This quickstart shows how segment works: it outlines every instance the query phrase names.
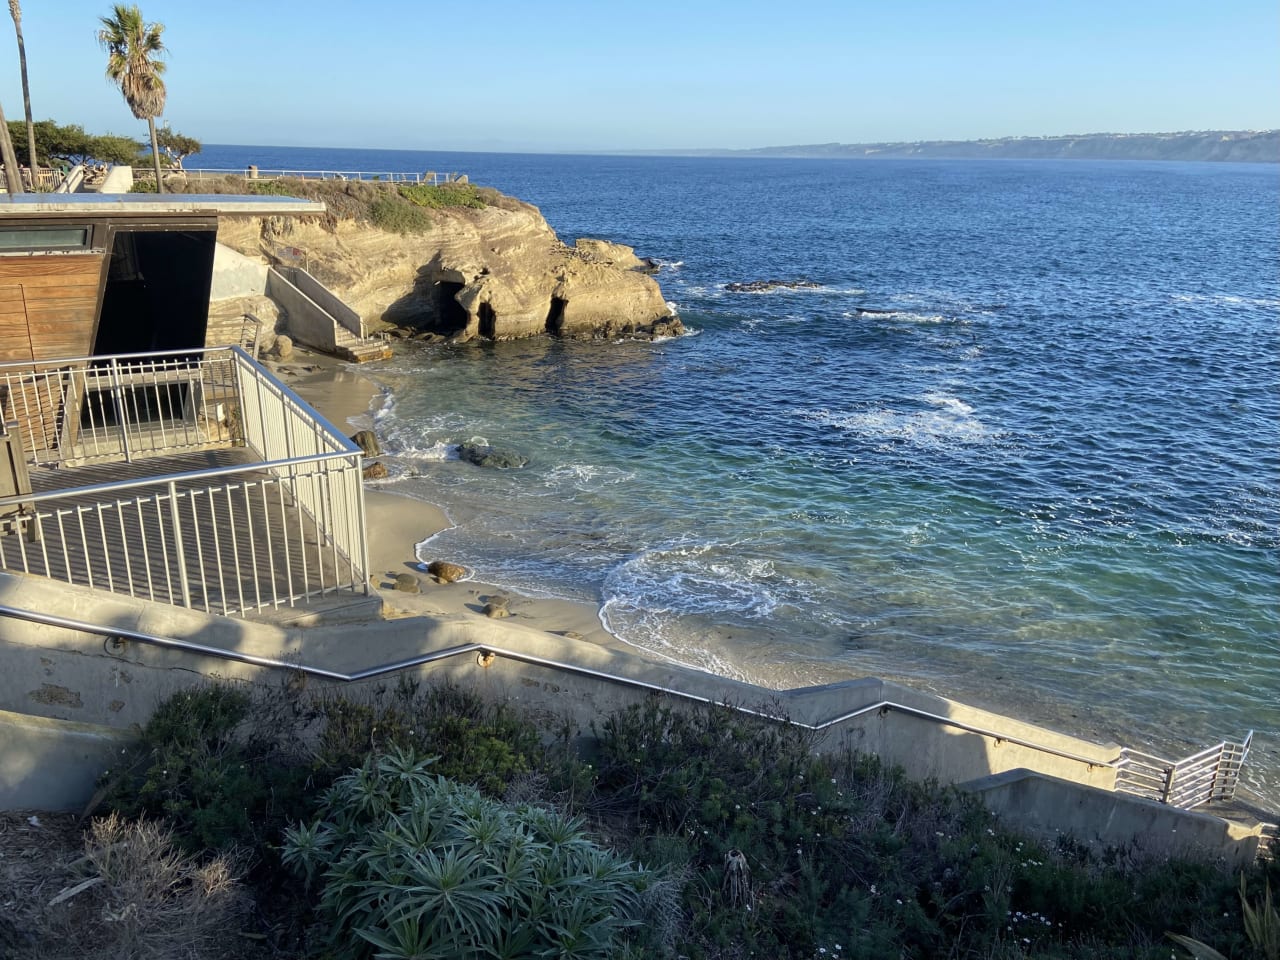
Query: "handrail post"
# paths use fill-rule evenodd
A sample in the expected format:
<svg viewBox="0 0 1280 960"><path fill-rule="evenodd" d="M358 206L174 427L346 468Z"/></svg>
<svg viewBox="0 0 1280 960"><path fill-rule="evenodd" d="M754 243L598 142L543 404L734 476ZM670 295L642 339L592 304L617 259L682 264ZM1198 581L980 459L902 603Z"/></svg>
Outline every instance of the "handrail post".
<svg viewBox="0 0 1280 960"><path fill-rule="evenodd" d="M1171 802L1176 774L1176 764L1167 767L1160 802L1167 804Z"/></svg>
<svg viewBox="0 0 1280 960"><path fill-rule="evenodd" d="M129 442L128 413L122 392L122 387L120 383L117 359L112 356L110 363L112 386L112 397L120 427L122 447L126 463L132 463L132 459Z"/></svg>
<svg viewBox="0 0 1280 960"><path fill-rule="evenodd" d="M184 607L191 608L190 587L186 568L184 547L177 501L177 490L175 481L171 480L167 483L169 495L170 515L179 575L180 586Z"/></svg>

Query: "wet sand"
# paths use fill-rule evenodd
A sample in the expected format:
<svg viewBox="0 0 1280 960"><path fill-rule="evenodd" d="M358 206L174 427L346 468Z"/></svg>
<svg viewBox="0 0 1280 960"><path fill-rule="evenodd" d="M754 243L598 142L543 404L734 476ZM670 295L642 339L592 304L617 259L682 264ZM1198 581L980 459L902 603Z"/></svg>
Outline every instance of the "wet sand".
<svg viewBox="0 0 1280 960"><path fill-rule="evenodd" d="M626 646L602 628L594 605L565 600L526 597L468 578L452 584L440 584L425 570L429 563L436 560L453 562L449 556L436 556L426 542L419 557L418 545L450 526L449 518L439 506L416 498L381 489L376 481L366 484L366 525L372 585L384 600L384 618L423 616L488 618L483 609L492 597L508 598L509 621L527 627L600 644ZM341 432L349 436L361 429L373 429L373 414L383 400L383 389L344 362L298 349L290 362L270 365L274 373ZM416 594L396 589L395 577L406 572L418 580L420 592Z"/></svg>

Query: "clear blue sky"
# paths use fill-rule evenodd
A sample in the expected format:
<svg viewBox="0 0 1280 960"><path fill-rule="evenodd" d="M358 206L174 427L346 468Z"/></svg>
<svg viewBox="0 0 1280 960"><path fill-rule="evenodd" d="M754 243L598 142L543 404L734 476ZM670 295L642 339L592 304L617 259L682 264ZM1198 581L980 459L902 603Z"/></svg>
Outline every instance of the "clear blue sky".
<svg viewBox="0 0 1280 960"><path fill-rule="evenodd" d="M427 3L391 0L356 3L327 0L142 0L144 17L166 24L168 104L164 116L175 129L207 142L457 150L573 151L757 146L1053 134L1280 128L1280 3L1275 0L1016 0L849 0L780 2L683 0ZM97 21L110 4L83 0L24 0L23 18L35 116L141 138L146 132L103 76L105 56L95 41ZM8 16L0 16L0 100L9 119L23 116L16 44Z"/></svg>

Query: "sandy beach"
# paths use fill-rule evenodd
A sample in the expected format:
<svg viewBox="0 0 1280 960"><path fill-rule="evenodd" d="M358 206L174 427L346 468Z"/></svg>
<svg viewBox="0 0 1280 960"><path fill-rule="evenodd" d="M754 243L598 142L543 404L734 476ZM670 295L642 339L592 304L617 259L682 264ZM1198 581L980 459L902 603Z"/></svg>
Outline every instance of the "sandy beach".
<svg viewBox="0 0 1280 960"><path fill-rule="evenodd" d="M441 585L425 570L432 560L453 561L450 557L433 555L427 543L420 560L417 546L451 525L446 513L435 504L380 489L376 481L366 484L366 523L372 584L384 601L383 616L388 619L417 616L489 618L484 611L491 598L506 597L511 623L593 643L626 646L602 628L594 605L565 600L530 598L471 579ZM347 436L373 427L373 413L382 400L383 389L344 362L298 348L290 361L271 365L273 372ZM395 578L405 572L417 577L420 593L414 594L396 588Z"/></svg>

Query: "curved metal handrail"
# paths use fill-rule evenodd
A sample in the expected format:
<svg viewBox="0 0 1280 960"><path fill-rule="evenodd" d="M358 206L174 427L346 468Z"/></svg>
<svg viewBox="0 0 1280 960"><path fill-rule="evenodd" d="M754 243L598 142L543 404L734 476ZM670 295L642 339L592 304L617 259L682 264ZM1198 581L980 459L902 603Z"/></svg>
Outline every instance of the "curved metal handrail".
<svg viewBox="0 0 1280 960"><path fill-rule="evenodd" d="M74 619L0 604L0 615L110 638L114 637L262 667L284 669L338 682L357 682L467 654L492 655L703 704L726 706L739 712L775 722L790 724L816 733L870 713L896 711L1001 742L1009 743L1096 768L1115 767L1119 757L1106 761L1081 755L888 700L882 700L817 723L798 721L787 716L725 702L654 683L508 649L485 643L467 643L365 669L350 674L269 657L264 657L118 627L105 627Z"/></svg>

